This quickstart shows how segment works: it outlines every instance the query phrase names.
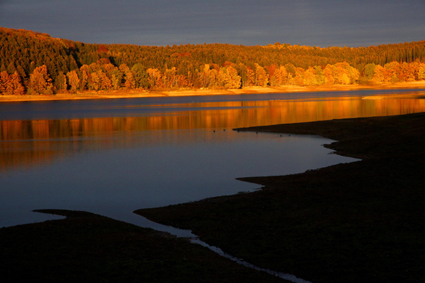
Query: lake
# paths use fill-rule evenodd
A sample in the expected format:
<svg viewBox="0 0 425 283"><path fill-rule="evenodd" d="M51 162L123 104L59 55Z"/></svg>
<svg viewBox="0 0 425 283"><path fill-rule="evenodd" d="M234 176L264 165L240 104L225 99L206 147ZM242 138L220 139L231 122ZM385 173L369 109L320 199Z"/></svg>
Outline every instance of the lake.
<svg viewBox="0 0 425 283"><path fill-rule="evenodd" d="M321 146L332 141L318 137L236 132L232 128L285 123L289 123L346 118L405 114L425 111L425 101L421 97L425 94L423 90L397 90L363 91L348 92L240 95L192 97L170 97L127 99L0 103L0 227L40 221L57 218L32 212L33 209L60 209L83 210L159 230L169 230L132 213L136 209L161 206L256 190L260 186L234 180L238 177L294 174L355 159L338 156Z"/></svg>

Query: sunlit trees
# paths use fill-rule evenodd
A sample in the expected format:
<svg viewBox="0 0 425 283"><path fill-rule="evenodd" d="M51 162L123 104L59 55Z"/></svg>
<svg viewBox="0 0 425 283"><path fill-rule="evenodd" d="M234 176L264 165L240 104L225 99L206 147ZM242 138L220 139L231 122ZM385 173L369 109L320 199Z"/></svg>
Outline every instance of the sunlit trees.
<svg viewBox="0 0 425 283"><path fill-rule="evenodd" d="M343 63L338 63L334 65L334 75L335 83L338 84L344 84L342 85L352 84L358 81L360 74L358 70L352 67L346 62L341 62Z"/></svg>
<svg viewBox="0 0 425 283"><path fill-rule="evenodd" d="M309 86L313 86L318 85L317 77L316 75L316 71L314 68L310 67L304 72L304 82L303 80L304 85Z"/></svg>
<svg viewBox="0 0 425 283"><path fill-rule="evenodd" d="M420 80L424 80L425 78L425 64L421 64L418 69L418 79Z"/></svg>
<svg viewBox="0 0 425 283"><path fill-rule="evenodd" d="M131 69L131 70L133 73L133 75L135 83L135 88L147 88L148 86L148 75L143 65L139 63L136 63ZM176 70L173 66L172 71L173 73L174 71L174 78L175 76Z"/></svg>
<svg viewBox="0 0 425 283"><path fill-rule="evenodd" d="M241 63L237 64L237 65L235 64L234 66L238 73L238 74L241 78L241 87L245 87L247 84L247 66L245 64Z"/></svg>
<svg viewBox="0 0 425 283"><path fill-rule="evenodd" d="M316 76L316 80L318 85L323 85L324 83L324 76L323 71L321 66L315 66L314 68Z"/></svg>
<svg viewBox="0 0 425 283"><path fill-rule="evenodd" d="M279 68L274 71L274 84L277 86L285 85L287 83L288 75L288 74L285 67L284 66L280 66Z"/></svg>
<svg viewBox="0 0 425 283"><path fill-rule="evenodd" d="M405 62L401 64L400 65L400 69L399 80L403 82L410 82L415 81L414 68L413 63L409 64Z"/></svg>
<svg viewBox="0 0 425 283"><path fill-rule="evenodd" d="M224 69L226 80L225 78L225 82L224 87L227 89L236 89L240 88L241 84L241 78L238 74L237 70L231 66L228 67Z"/></svg>
<svg viewBox="0 0 425 283"><path fill-rule="evenodd" d="M68 81L72 92L76 92L79 87L80 81L80 80L76 71L74 70L72 71L67 73Z"/></svg>
<svg viewBox="0 0 425 283"><path fill-rule="evenodd" d="M123 79L123 73L117 68L115 68L115 69L111 71L111 79L112 87L114 90L118 90L121 86Z"/></svg>
<svg viewBox="0 0 425 283"><path fill-rule="evenodd" d="M152 89L158 88L162 88L163 86L163 84L161 80L162 75L160 70L151 68L150 68L146 71L148 75L148 79L149 87Z"/></svg>
<svg viewBox="0 0 425 283"><path fill-rule="evenodd" d="M99 80L99 89L104 90L108 90L112 88L112 83L110 79L107 75L107 74L102 71L103 70L98 70L97 73Z"/></svg>
<svg viewBox="0 0 425 283"><path fill-rule="evenodd" d="M390 82L394 83L399 81L400 68L400 64L399 63L394 61L394 62L389 63L384 65L383 78L383 82Z"/></svg>
<svg viewBox="0 0 425 283"><path fill-rule="evenodd" d="M10 79L9 75L5 67L4 69L0 74L0 93L3 95L8 93L8 86Z"/></svg>
<svg viewBox="0 0 425 283"><path fill-rule="evenodd" d="M100 87L100 79L97 72L92 72L89 77L88 82L88 86L89 90L91 90L98 91Z"/></svg>
<svg viewBox="0 0 425 283"><path fill-rule="evenodd" d="M62 71L60 71L56 78L55 84L56 90L62 91L66 91L68 87L66 75L64 75Z"/></svg>
<svg viewBox="0 0 425 283"><path fill-rule="evenodd" d="M199 73L199 80L202 88L206 88L210 86L211 81L210 74L210 66L209 64L205 64L203 67L203 68Z"/></svg>
<svg viewBox="0 0 425 283"><path fill-rule="evenodd" d="M271 64L270 66L266 67L268 72L268 79L270 86L277 86L275 74L275 72L277 69L277 68L276 64Z"/></svg>
<svg viewBox="0 0 425 283"><path fill-rule="evenodd" d="M53 85L50 76L47 71L47 67L44 65L43 66L37 67L34 71L30 76L29 90L30 94L53 94Z"/></svg>
<svg viewBox="0 0 425 283"><path fill-rule="evenodd" d="M80 90L83 90L81 91L88 89L88 87L89 81L91 77L90 73L91 73L90 67L87 65L85 64L81 66L80 69L81 76L79 77L80 79Z"/></svg>
<svg viewBox="0 0 425 283"><path fill-rule="evenodd" d="M323 71L324 79L324 84L329 86L334 84L335 82L333 72L334 74L333 68L332 66L328 64Z"/></svg>
<svg viewBox="0 0 425 283"><path fill-rule="evenodd" d="M21 78L17 71L15 71L15 73L10 76L11 83L12 87L13 95L24 95L25 91L25 89L23 85L22 86Z"/></svg>
<svg viewBox="0 0 425 283"><path fill-rule="evenodd" d="M256 86L263 87L277 87L285 85L312 86L316 85L355 84L361 79L362 82L386 83L407 82L425 79L425 41L355 48L347 47L334 47L322 48L278 43L265 46L248 46L224 44L210 44L196 45L192 44L168 46L142 46L119 44L89 44L51 37L47 35L29 31L0 28L0 72L7 72L10 78L17 71L23 87L30 93L50 93L68 89L72 92L80 91L148 89L207 88L232 88ZM48 73L40 75L40 66L45 66Z"/></svg>
<svg viewBox="0 0 425 283"><path fill-rule="evenodd" d="M304 76L305 70L303 68L297 67L295 73L294 81L295 85L300 86L304 86Z"/></svg>
<svg viewBox="0 0 425 283"><path fill-rule="evenodd" d="M248 67L247 70L247 77L246 86L254 86L255 84L255 73L251 67Z"/></svg>
<svg viewBox="0 0 425 283"><path fill-rule="evenodd" d="M376 65L373 63L369 63L371 64L367 64L365 67L364 74L365 72L365 78L368 80L372 80L372 78L373 78Z"/></svg>
<svg viewBox="0 0 425 283"><path fill-rule="evenodd" d="M259 65L260 64L255 63L255 85L258 86L266 87L268 83L268 77L266 72L264 68Z"/></svg>
<svg viewBox="0 0 425 283"><path fill-rule="evenodd" d="M134 89L135 87L135 82L134 75L132 71L128 70L125 74L125 88L128 90Z"/></svg>
<svg viewBox="0 0 425 283"><path fill-rule="evenodd" d="M372 80L375 83L382 83L384 80L384 76L385 68L380 65L376 65L374 69L374 74Z"/></svg>
<svg viewBox="0 0 425 283"><path fill-rule="evenodd" d="M0 94L3 95L23 95L25 90L24 86L22 85L20 76L16 70L11 76L7 71L2 71L0 74Z"/></svg>

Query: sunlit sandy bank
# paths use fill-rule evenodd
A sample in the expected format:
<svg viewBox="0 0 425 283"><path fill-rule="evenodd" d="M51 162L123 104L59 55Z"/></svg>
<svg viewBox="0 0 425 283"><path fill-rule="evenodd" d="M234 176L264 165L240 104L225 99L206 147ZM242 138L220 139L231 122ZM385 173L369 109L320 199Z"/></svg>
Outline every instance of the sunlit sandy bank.
<svg viewBox="0 0 425 283"><path fill-rule="evenodd" d="M420 81L416 82L410 82L391 84L392 83L372 86L368 85L344 85L322 86L309 86L305 87L297 86L267 87L248 87L240 89L229 89L225 90L203 89L176 90L168 91L141 91L137 90L125 91L106 91L90 92L64 93L59 93L55 95L25 95L21 96L7 95L0 96L0 102L29 101L65 100L90 99L103 99L126 98L157 97L199 96L214 95L227 95L273 93L319 92L364 90L371 89L412 89L425 88L425 81Z"/></svg>

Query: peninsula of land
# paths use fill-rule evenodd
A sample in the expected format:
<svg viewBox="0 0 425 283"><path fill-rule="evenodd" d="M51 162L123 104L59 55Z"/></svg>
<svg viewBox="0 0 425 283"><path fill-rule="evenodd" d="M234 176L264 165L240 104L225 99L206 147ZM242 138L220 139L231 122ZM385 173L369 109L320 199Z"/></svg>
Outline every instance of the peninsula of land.
<svg viewBox="0 0 425 283"><path fill-rule="evenodd" d="M262 189L256 192L208 199L200 201L160 208L142 209L135 212L157 222L185 229L190 229L204 241L258 266L292 274L312 282L419 282L425 281L425 223L424 186L425 150L425 112L411 115L335 120L296 124L289 124L239 129L237 131L247 131L318 135L338 141L325 145L339 154L363 159L357 162L336 165L299 174L285 176L240 178L240 180L260 184Z"/></svg>

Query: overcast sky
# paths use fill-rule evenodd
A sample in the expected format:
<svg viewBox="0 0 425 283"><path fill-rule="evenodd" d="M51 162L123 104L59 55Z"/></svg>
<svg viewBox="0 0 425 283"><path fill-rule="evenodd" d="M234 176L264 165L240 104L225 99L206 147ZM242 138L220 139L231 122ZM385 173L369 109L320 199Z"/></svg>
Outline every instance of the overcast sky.
<svg viewBox="0 0 425 283"><path fill-rule="evenodd" d="M334 0L263 0L259 1L247 0L217 0L213 1L195 0L143 0L0 0L0 26L17 29L26 29L47 33L52 36L90 43L122 43L142 45L167 45L193 43L224 43L250 45L266 45L275 42L325 47L330 46L364 46L425 40L425 0L358 0L354 1Z"/></svg>

